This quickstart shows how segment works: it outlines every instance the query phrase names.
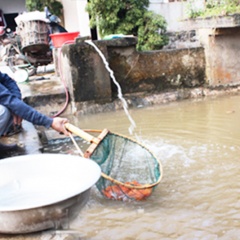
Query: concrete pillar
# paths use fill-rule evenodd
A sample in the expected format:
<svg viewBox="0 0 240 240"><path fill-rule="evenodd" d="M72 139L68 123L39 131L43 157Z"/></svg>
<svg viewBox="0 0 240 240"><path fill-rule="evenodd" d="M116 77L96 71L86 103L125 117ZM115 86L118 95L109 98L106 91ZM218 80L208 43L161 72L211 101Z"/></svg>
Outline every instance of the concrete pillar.
<svg viewBox="0 0 240 240"><path fill-rule="evenodd" d="M239 75L240 61L239 57L240 53L239 45L240 39L240 27L233 28L225 28L207 29L203 29L199 30L201 41L204 45L206 61L206 75L207 81L210 86L227 85L238 84L240 81L240 73Z"/></svg>
<svg viewBox="0 0 240 240"><path fill-rule="evenodd" d="M61 69L63 77L66 81L72 101L77 102L81 102L94 100L96 102L106 102L111 101L112 92L111 89L111 82L109 73L106 68L101 58L94 48L85 42L81 38L77 40L75 44L66 45L62 47ZM104 55L108 61L107 47L104 42L100 42L96 41L95 43Z"/></svg>

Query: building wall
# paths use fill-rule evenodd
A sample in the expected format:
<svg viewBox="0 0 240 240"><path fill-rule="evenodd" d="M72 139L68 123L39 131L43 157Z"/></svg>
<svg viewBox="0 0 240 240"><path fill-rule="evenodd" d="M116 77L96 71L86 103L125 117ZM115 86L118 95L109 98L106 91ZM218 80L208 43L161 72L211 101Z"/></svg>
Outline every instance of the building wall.
<svg viewBox="0 0 240 240"><path fill-rule="evenodd" d="M183 24L182 20L187 18L187 12L189 11L190 5L189 7L189 2L183 1L179 1L171 2L167 0L150 0L149 10L161 15L166 19L168 26L167 25L167 30L172 32L184 30L188 29L186 25L186 20ZM202 9L204 6L204 0L196 0L191 4L191 8L196 10L198 9Z"/></svg>
<svg viewBox="0 0 240 240"><path fill-rule="evenodd" d="M159 0L152 0L151 2L150 0L149 10L161 15L166 19L168 25L167 26L167 30L170 31L179 31L183 29L185 27L184 26L181 22L181 20L185 17L186 13L186 2L176 2L166 3Z"/></svg>
<svg viewBox="0 0 240 240"><path fill-rule="evenodd" d="M5 0L0 0L0 7L3 11L5 14L12 13L20 13L24 11L26 11L25 4L25 0L13 0L9 1Z"/></svg>
<svg viewBox="0 0 240 240"><path fill-rule="evenodd" d="M90 36L89 19L88 13L85 11L86 3L87 5L87 0L76 0L72 1L66 0L62 0L62 2L64 9L64 23L65 27L69 32L80 31L80 35L83 36Z"/></svg>
<svg viewBox="0 0 240 240"><path fill-rule="evenodd" d="M79 29L78 18L77 1L74 1L62 0L63 7L64 23L64 27L70 32L74 31L78 31Z"/></svg>

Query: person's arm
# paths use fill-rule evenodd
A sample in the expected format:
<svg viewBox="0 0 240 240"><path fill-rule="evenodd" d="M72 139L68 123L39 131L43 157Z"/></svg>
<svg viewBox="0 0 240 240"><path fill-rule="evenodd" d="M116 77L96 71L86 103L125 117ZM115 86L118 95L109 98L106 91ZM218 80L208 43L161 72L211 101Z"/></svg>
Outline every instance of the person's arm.
<svg viewBox="0 0 240 240"><path fill-rule="evenodd" d="M21 99L21 92L16 82L6 74L0 72L0 83L6 87L13 95L20 99Z"/></svg>
<svg viewBox="0 0 240 240"><path fill-rule="evenodd" d="M34 124L44 126L48 128L52 125L53 119L44 115L32 108L10 92L10 91L0 84L0 104L6 107L14 114Z"/></svg>
<svg viewBox="0 0 240 240"><path fill-rule="evenodd" d="M59 132L63 133L68 136L69 134L67 130L65 128L64 124L68 122L69 121L65 118L61 118L59 117L55 118L51 118L37 111L33 108L28 105L21 100L21 93L16 83L10 78L6 74L2 74L0 71L0 104L8 108L17 118L21 118L26 120L36 125L40 125L45 127L47 128L51 127L55 130ZM11 90L8 89L10 88Z"/></svg>

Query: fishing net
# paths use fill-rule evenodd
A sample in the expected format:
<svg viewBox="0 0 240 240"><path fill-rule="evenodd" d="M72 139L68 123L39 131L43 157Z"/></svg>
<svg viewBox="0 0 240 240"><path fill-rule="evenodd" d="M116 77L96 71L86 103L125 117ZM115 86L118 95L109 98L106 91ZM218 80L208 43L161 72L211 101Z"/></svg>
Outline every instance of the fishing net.
<svg viewBox="0 0 240 240"><path fill-rule="evenodd" d="M96 185L101 194L110 199L127 201L128 200L138 200L136 201L144 200L150 196L162 177L162 169L160 161L156 158L152 152L144 146L136 141L125 136L107 131L108 130L100 131L92 130L87 130L88 133L92 133L101 132L97 137L93 137L93 140L87 139L92 143L86 151L85 150L84 156L93 160L101 167L102 175Z"/></svg>

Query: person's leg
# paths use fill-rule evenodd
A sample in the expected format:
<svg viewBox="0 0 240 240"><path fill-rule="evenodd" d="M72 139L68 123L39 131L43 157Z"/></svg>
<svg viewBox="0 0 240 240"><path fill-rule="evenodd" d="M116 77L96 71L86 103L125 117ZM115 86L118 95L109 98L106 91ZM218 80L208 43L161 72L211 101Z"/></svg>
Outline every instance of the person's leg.
<svg viewBox="0 0 240 240"><path fill-rule="evenodd" d="M5 107L1 105L0 106L0 137L6 133L7 133L10 128L13 124L12 116L9 110ZM2 159L2 153L7 153L5 152L10 151L18 149L18 145L16 144L9 144L7 145L0 142L0 159Z"/></svg>
<svg viewBox="0 0 240 240"><path fill-rule="evenodd" d="M8 132L8 131L12 125L13 124L12 120L12 116L10 111L5 107L1 105L0 106L0 136L1 136Z"/></svg>

